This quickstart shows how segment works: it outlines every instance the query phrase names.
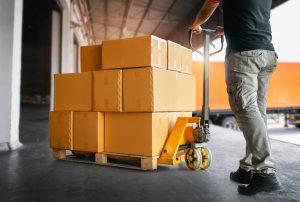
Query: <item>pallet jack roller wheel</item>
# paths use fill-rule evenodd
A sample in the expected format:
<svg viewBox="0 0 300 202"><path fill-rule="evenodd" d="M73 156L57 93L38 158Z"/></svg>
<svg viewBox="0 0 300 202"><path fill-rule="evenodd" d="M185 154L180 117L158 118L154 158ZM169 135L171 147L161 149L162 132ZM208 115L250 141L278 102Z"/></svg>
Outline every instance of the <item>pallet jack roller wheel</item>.
<svg viewBox="0 0 300 202"><path fill-rule="evenodd" d="M199 148L201 149L202 160L201 167L200 165L201 170L203 170L207 169L210 165L212 160L212 156L211 152L208 148L204 147Z"/></svg>
<svg viewBox="0 0 300 202"><path fill-rule="evenodd" d="M194 170L199 170L201 169L202 161L202 157L201 148L190 148L186 151L185 155L185 159L186 165L189 169Z"/></svg>

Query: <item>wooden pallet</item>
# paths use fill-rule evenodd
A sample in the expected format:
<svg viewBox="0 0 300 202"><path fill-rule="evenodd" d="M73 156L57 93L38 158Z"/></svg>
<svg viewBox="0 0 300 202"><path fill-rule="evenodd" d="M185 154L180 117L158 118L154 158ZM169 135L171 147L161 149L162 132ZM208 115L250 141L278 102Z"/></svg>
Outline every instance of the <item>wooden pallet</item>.
<svg viewBox="0 0 300 202"><path fill-rule="evenodd" d="M149 157L132 155L120 154L102 152L100 153L92 153L89 155L84 157L83 155L67 155L67 150L61 150L53 149L53 154L54 158L61 160L77 162L84 163L96 164L108 166L118 167L131 169L144 170L156 170L157 168L157 161L158 157Z"/></svg>

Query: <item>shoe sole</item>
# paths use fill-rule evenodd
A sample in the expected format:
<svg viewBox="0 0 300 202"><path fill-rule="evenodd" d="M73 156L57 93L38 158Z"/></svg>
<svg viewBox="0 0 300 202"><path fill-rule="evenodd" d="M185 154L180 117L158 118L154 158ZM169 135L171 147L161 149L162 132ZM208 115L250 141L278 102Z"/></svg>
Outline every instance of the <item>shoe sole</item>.
<svg viewBox="0 0 300 202"><path fill-rule="evenodd" d="M278 185L277 186L265 188L263 190L255 191L257 192L253 192L241 191L244 189L240 190L238 187L238 193L244 195L249 195L247 196L258 194L256 193L265 192L269 192L267 193L271 192L276 191L281 189L281 187L282 186Z"/></svg>

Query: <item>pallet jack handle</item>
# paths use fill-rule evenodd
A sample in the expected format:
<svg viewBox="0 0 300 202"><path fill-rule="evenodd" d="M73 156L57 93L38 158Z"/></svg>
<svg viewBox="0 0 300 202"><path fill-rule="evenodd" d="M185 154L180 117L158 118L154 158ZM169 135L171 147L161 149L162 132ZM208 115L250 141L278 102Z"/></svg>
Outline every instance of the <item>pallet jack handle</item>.
<svg viewBox="0 0 300 202"><path fill-rule="evenodd" d="M195 48L194 47L192 43L193 34L194 34L192 30L189 30L189 43L193 51L197 52L198 53L203 56L204 56L204 53L203 53ZM202 29L202 33L203 31L204 33L209 35L209 44L211 44L214 48L214 44L212 44L210 40L210 35L214 33L217 30L207 29ZM219 50L212 53L209 53L209 57L210 56L214 55L222 51L223 50L224 42L224 36L222 36L224 35L220 36L221 42L221 48Z"/></svg>
<svg viewBox="0 0 300 202"><path fill-rule="evenodd" d="M210 40L212 34L217 30L205 29L201 29L204 34L204 53L203 53L195 48L194 47L192 41L193 37L193 33L194 34L192 30L189 30L189 43L193 51L197 52L198 53L204 57L204 65L203 72L204 76L203 83L203 101L201 119L200 124L203 128L203 133L206 135L204 136L209 135L209 84L209 57L218 53L222 51L223 49L224 38L223 34L220 38L221 40L221 48L215 52L209 53L209 45L211 44L213 45Z"/></svg>

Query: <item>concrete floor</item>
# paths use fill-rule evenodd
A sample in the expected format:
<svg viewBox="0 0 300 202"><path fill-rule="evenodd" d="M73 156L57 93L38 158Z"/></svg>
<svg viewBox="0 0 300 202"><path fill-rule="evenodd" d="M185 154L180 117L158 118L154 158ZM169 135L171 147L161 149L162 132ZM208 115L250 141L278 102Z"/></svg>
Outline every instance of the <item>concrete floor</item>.
<svg viewBox="0 0 300 202"><path fill-rule="evenodd" d="M153 172L147 172L77 163L53 160L48 144L48 119L46 107L22 107L22 118L20 127L21 135L21 141L24 145L21 149L11 152L0 153L0 201L144 201L216 201L300 201L300 156L300 146L273 140L272 144L279 177L283 185L281 190L271 193L263 193L250 197L239 195L236 190L237 184L229 180L229 172L237 168L239 159L242 155L245 148L241 133L214 126L212 126L212 139L209 145L213 155L213 162L209 170L195 172L187 169L184 164L172 167L166 166L159 166L158 170Z"/></svg>
<svg viewBox="0 0 300 202"><path fill-rule="evenodd" d="M300 146L300 128L296 128L294 125L290 125L287 127L283 127L283 124L274 124L268 126L268 131L271 139L277 140L293 144Z"/></svg>

